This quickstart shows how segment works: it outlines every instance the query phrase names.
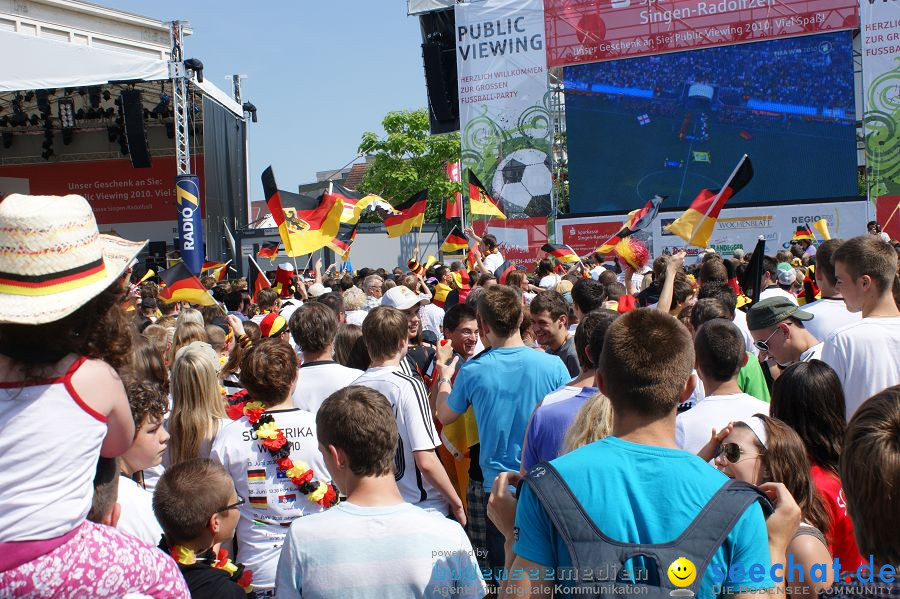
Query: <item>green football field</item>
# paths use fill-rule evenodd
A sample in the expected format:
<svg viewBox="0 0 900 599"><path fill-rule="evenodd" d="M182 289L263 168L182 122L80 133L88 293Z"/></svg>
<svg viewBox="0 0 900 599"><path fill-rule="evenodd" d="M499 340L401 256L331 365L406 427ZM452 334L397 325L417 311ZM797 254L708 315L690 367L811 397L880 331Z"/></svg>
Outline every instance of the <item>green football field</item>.
<svg viewBox="0 0 900 599"><path fill-rule="evenodd" d="M654 101L647 101L644 108L625 110L615 102L596 96L568 94L566 100L570 193L570 210L574 213L629 211L656 194L669 195L663 209L686 208L702 188L717 188L723 185L743 154L750 155L755 173L753 180L729 205L749 204L856 195L856 155L854 126L842 123L806 121L758 116L741 124L717 123L713 112L708 120L707 139L687 139L692 136L700 137L700 110L680 108L665 117L653 113ZM709 162L696 161L694 152L708 153ZM637 118L648 113L651 123L642 126Z"/></svg>

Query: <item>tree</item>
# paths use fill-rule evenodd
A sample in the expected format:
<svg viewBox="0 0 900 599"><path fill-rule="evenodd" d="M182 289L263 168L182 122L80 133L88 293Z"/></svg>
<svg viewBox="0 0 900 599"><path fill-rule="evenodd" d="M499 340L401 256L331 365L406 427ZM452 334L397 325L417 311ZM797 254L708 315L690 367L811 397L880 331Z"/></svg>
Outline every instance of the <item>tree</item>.
<svg viewBox="0 0 900 599"><path fill-rule="evenodd" d="M395 205L405 201L424 188L428 189L426 222L438 222L442 219L444 202L453 198L455 193L461 191L461 183L453 183L448 180L445 169L448 162L460 161L460 138L458 133L435 136L429 135L429 120L427 112L423 109L414 111L395 111L387 114L381 122L385 133L383 140L378 134L371 132L364 133L359 147L359 153L375 156L358 188L361 192L378 194Z"/></svg>

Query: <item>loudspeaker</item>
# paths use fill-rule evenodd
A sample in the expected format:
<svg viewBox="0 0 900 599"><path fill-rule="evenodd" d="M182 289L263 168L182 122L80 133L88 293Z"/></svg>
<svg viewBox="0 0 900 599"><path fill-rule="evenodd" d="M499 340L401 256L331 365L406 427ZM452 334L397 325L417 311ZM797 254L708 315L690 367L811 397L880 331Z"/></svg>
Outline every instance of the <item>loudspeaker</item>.
<svg viewBox="0 0 900 599"><path fill-rule="evenodd" d="M130 159L134 168L149 168L151 164L151 159L147 141L143 117L143 108L140 91L128 89L121 92L121 104Z"/></svg>
<svg viewBox="0 0 900 599"><path fill-rule="evenodd" d="M446 10L434 11L420 15L420 25L422 36L422 53L428 99L431 133L435 135L459 130L459 111L455 37L455 18L453 9Z"/></svg>
<svg viewBox="0 0 900 599"><path fill-rule="evenodd" d="M148 254L153 257L156 258L164 259L166 254L166 242L162 241L150 241L148 244Z"/></svg>

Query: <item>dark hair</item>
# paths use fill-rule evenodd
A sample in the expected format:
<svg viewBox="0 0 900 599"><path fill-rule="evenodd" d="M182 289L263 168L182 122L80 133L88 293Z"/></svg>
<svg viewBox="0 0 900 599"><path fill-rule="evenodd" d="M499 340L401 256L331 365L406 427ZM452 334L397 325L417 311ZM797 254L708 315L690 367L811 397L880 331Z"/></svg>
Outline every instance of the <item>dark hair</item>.
<svg viewBox="0 0 900 599"><path fill-rule="evenodd" d="M713 282L724 282L728 280L728 271L722 260L716 256L704 259L700 266L698 274L698 278L702 283Z"/></svg>
<svg viewBox="0 0 900 599"><path fill-rule="evenodd" d="M562 295L556 291L546 290L537 294L531 302L529 308L531 314L537 316L544 312L550 313L551 320L555 321L564 315L568 316L569 312L568 305Z"/></svg>
<svg viewBox="0 0 900 599"><path fill-rule="evenodd" d="M394 307L380 306L371 310L362 323L363 338L370 358L377 360L389 358L397 354L402 344L409 336L407 315Z"/></svg>
<svg viewBox="0 0 900 599"><path fill-rule="evenodd" d="M541 277L552 274L553 270L553 265L550 259L545 257L538 262L536 269L536 276Z"/></svg>
<svg viewBox="0 0 900 599"><path fill-rule="evenodd" d="M235 290L224 295L224 302L225 306L228 311L239 311L243 304L243 295L241 291Z"/></svg>
<svg viewBox="0 0 900 599"><path fill-rule="evenodd" d="M608 286L613 283L617 283L617 277L616 273L611 270L607 269L603 269L599 274L597 282L603 284L608 294Z"/></svg>
<svg viewBox="0 0 900 599"><path fill-rule="evenodd" d="M583 315L600 308L606 300L607 296L607 292L604 285L592 279L580 279L572 286L571 295L573 304L577 306Z"/></svg>
<svg viewBox="0 0 900 599"><path fill-rule="evenodd" d="M777 263L775 258L765 255L762 260L762 273L770 273L770 278L774 280L777 276Z"/></svg>
<svg viewBox="0 0 900 599"><path fill-rule="evenodd" d="M261 310L271 310L274 306L279 298L279 294L274 289L268 288L260 290L257 294L257 304Z"/></svg>
<svg viewBox="0 0 900 599"><path fill-rule="evenodd" d="M726 283L721 281L713 281L711 282L704 282L701 286L698 293L698 301L709 298L715 298L721 300L729 309L732 320L735 314L737 295L732 287Z"/></svg>
<svg viewBox="0 0 900 599"><path fill-rule="evenodd" d="M135 436L139 429L152 418L162 421L169 409L167 398L159 386L148 381L138 380L126 381L125 388L135 427Z"/></svg>
<svg viewBox="0 0 900 599"><path fill-rule="evenodd" d="M857 410L848 423L840 463L840 474L849 514L853 522L856 541L862 555L873 555L875 564L900 564L900 546L897 542L897 532L900 528L900 513L897 509L897 491L900 487L900 386L895 385L880 392L865 401Z"/></svg>
<svg viewBox="0 0 900 599"><path fill-rule="evenodd" d="M316 302L324 305L328 307L333 311L335 315L338 315L344 311L342 294L333 290L332 292L326 293L316 298Z"/></svg>
<svg viewBox="0 0 900 599"><path fill-rule="evenodd" d="M160 388L164 396L169 394L169 373L165 366L164 358L157 345L142 337L136 337L132 350L132 360L128 367L121 372L124 383L130 380L150 382Z"/></svg>
<svg viewBox="0 0 900 599"><path fill-rule="evenodd" d="M472 308L464 304L459 304L449 309L444 316L443 323L443 329L450 332L455 331L461 322L468 320L476 320L476 311Z"/></svg>
<svg viewBox="0 0 900 599"><path fill-rule="evenodd" d="M87 517L89 521L100 524L117 500L117 494L119 474L118 462L117 458L106 458L101 456L98 460L93 481L93 495L91 507Z"/></svg>
<svg viewBox="0 0 900 599"><path fill-rule="evenodd" d="M490 250L498 247L497 238L492 234L487 234L482 237L482 241L486 248Z"/></svg>
<svg viewBox="0 0 900 599"><path fill-rule="evenodd" d="M25 365L26 381L44 377L41 372L34 368L56 363L69 353L103 361L118 370L128 365L131 359L132 327L122 308L125 295L122 279L118 279L71 314L53 322L38 325L0 324L0 352L15 361Z"/></svg>
<svg viewBox="0 0 900 599"><path fill-rule="evenodd" d="M479 323L485 323L493 333L502 338L509 338L514 335L522 321L523 309L521 297L511 288L506 286L497 285L486 288L479 296L477 302L477 311Z"/></svg>
<svg viewBox="0 0 900 599"><path fill-rule="evenodd" d="M616 319L608 328L598 365L604 390L615 411L621 414L634 413L650 417L664 417L673 413L681 401L683 392L692 370L694 362L694 351L688 331L682 324L667 314L655 309L642 308L630 312Z"/></svg>
<svg viewBox="0 0 900 599"><path fill-rule="evenodd" d="M230 476L222 465L209 459L196 458L180 462L167 468L158 481L153 494L152 505L154 514L162 529L168 546L191 542L202 536L211 517L228 505L234 490L234 485Z"/></svg>
<svg viewBox="0 0 900 599"><path fill-rule="evenodd" d="M609 301L617 301L627 294L627 291L625 286L617 281L613 281L605 285L605 292Z"/></svg>
<svg viewBox="0 0 900 599"><path fill-rule="evenodd" d="M337 330L338 322L335 312L325 304L318 302L309 302L294 311L290 318L289 325L291 335L294 341L304 353L320 354L329 346L333 344Z"/></svg>
<svg viewBox="0 0 900 599"><path fill-rule="evenodd" d="M842 442L846 428L845 411L845 398L839 378L832 368L822 361L814 359L807 362L795 363L786 368L775 381L772 391L770 414L784 422L795 430L803 441L812 462L837 474Z"/></svg>
<svg viewBox="0 0 900 599"><path fill-rule="evenodd" d="M348 361L351 351L356 340L361 338L362 334L361 326L354 324L349 324L343 323L338 326L334 341L334 361L345 366L349 366Z"/></svg>
<svg viewBox="0 0 900 599"><path fill-rule="evenodd" d="M729 320L722 318L715 318L704 323L696 329L694 345L698 370L708 377L721 382L727 381L735 377L743 365L746 357L746 345L743 337L737 326ZM692 322L697 310L696 304L692 316Z"/></svg>
<svg viewBox="0 0 900 599"><path fill-rule="evenodd" d="M384 476L393 472L398 440L398 429L391 405L384 395L373 389L361 386L350 386L333 393L321 405L316 415L316 429L319 442L324 446L333 446L345 452L348 458L350 470L357 476Z"/></svg>
<svg viewBox="0 0 900 599"><path fill-rule="evenodd" d="M605 309L601 309L591 313L596 315L600 318L594 327L588 340L588 349L593 367L597 367L600 362L600 358L602 353L606 335L609 327L622 315L615 311Z"/></svg>
<svg viewBox="0 0 900 599"><path fill-rule="evenodd" d="M241 363L240 382L248 392L253 400L262 402L267 406L275 405L286 399L292 385L297 376L298 360L294 350L285 342L275 338L268 338L262 340L250 349L243 358Z"/></svg>
<svg viewBox="0 0 900 599"><path fill-rule="evenodd" d="M578 324L574 336L574 343L577 357L582 371L589 370L594 368L594 363L590 353L590 342L594 329L604 321L605 317L599 311L586 314Z"/></svg>
<svg viewBox="0 0 900 599"><path fill-rule="evenodd" d="M693 292L693 287L687 276L681 272L677 272L675 275L673 287L673 304L684 304Z"/></svg>
<svg viewBox="0 0 900 599"><path fill-rule="evenodd" d="M725 303L725 302L718 298L710 297L698 301L694 303L690 318L690 322L695 332L705 323L714 319L732 320L734 314Z"/></svg>

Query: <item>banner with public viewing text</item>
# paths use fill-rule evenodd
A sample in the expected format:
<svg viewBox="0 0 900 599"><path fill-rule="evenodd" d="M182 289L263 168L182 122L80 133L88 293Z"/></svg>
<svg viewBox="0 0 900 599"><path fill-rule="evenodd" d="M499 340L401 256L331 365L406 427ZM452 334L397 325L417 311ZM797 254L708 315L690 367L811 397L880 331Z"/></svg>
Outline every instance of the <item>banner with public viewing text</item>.
<svg viewBox="0 0 900 599"><path fill-rule="evenodd" d="M900 2L894 1L888 2L860 0L864 113L865 147L869 200L879 205L880 223L894 239L900 234L900 210L894 210L900 202Z"/></svg>
<svg viewBox="0 0 900 599"><path fill-rule="evenodd" d="M547 80L543 0L486 0L482 2L456 4L455 12L462 166L475 173L508 218L546 216L552 212L552 176L550 155L553 131Z"/></svg>

